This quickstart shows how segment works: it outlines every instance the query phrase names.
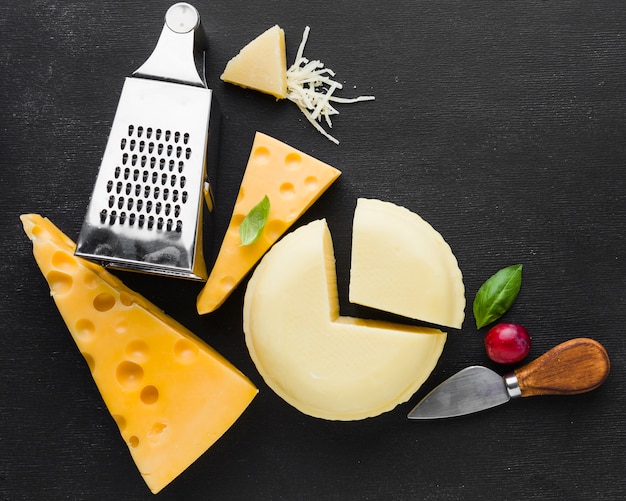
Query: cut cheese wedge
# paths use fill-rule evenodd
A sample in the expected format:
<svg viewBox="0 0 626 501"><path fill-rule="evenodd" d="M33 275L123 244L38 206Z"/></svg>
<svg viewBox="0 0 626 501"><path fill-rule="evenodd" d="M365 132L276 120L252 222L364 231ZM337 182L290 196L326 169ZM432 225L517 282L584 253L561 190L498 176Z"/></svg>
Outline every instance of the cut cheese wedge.
<svg viewBox="0 0 626 501"><path fill-rule="evenodd" d="M284 32L279 26L275 25L244 46L239 53L228 62L221 77L223 81L243 87L252 89L273 95L278 99L284 99L287 95L287 76L285 38Z"/></svg>
<svg viewBox="0 0 626 501"><path fill-rule="evenodd" d="M51 294L79 349L86 360L99 390L122 435L139 470L150 489L155 493L161 490L210 447L236 421L256 395L257 389L233 366L196 336L145 299L123 285L121 281L98 265L74 256L75 244L47 219L35 214L21 216L25 231L33 243L35 258L50 287Z"/></svg>
<svg viewBox="0 0 626 501"><path fill-rule="evenodd" d="M214 265L207 281L197 299L197 309L200 314L205 314L213 311L219 307L264 254L307 209L322 195L341 173L340 171L267 135L257 132L253 143L251 152L230 222ZM270 211L266 225L260 237L252 244L243 246L239 232L239 226L249 211L265 197L269 197Z"/></svg>
<svg viewBox="0 0 626 501"><path fill-rule="evenodd" d="M275 245L262 260L249 281L244 300L243 323L246 343L252 359L267 385L288 403L307 415L330 420L353 420L376 416L409 399L424 382L436 365L445 344L446 334L436 329L400 325L389 322L342 317L339 313L334 255L330 233L325 220L316 220L292 232Z"/></svg>
<svg viewBox="0 0 626 501"><path fill-rule="evenodd" d="M349 294L350 302L434 324L455 328L461 328L464 318L465 299L462 275L456 259L449 246L438 232L417 214L393 203L372 199L358 199L354 217Z"/></svg>

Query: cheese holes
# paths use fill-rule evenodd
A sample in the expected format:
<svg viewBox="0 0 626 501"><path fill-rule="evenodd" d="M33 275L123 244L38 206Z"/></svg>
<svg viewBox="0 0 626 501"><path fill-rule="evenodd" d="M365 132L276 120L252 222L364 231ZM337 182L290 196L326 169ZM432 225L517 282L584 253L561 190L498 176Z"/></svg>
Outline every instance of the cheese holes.
<svg viewBox="0 0 626 501"><path fill-rule="evenodd" d="M125 292L122 291L120 294L120 302L125 306L131 306L134 302L134 296Z"/></svg>
<svg viewBox="0 0 626 501"><path fill-rule="evenodd" d="M317 191L319 188L319 180L317 177L313 176L308 176L305 180L305 186L307 190L312 191Z"/></svg>
<svg viewBox="0 0 626 501"><path fill-rule="evenodd" d="M163 423L157 422L151 428L148 432L148 439L152 442L158 442L163 436L167 428L167 424Z"/></svg>
<svg viewBox="0 0 626 501"><path fill-rule="evenodd" d="M126 427L126 420L124 416L117 414L112 415L112 416L118 427L120 431L123 431Z"/></svg>
<svg viewBox="0 0 626 501"><path fill-rule="evenodd" d="M89 320L84 318L77 321L76 326L76 333L77 337L84 341L88 341L92 339L95 335L96 330L94 324Z"/></svg>
<svg viewBox="0 0 626 501"><path fill-rule="evenodd" d="M286 168L289 170L297 170L301 167L302 159L301 154L293 152L287 155L284 160Z"/></svg>
<svg viewBox="0 0 626 501"><path fill-rule="evenodd" d="M116 302L115 297L111 294L106 292L97 295L93 300L93 306L97 311L104 312L108 311L114 307Z"/></svg>
<svg viewBox="0 0 626 501"><path fill-rule="evenodd" d="M293 184L289 182L285 182L280 185L280 193L282 197L288 199L292 199L296 196L296 192L295 188Z"/></svg>
<svg viewBox="0 0 626 501"><path fill-rule="evenodd" d="M269 149L262 146L255 149L252 154L254 161L260 164L265 164L269 163L271 154Z"/></svg>
<svg viewBox="0 0 626 501"><path fill-rule="evenodd" d="M51 258L52 266L60 270L64 270L69 272L77 268L77 262L75 258L67 253L63 251L56 251Z"/></svg>
<svg viewBox="0 0 626 501"><path fill-rule="evenodd" d="M73 280L71 276L66 273L56 270L52 270L47 274L46 278L49 284L52 294L59 294L61 295L67 293L71 289L73 284Z"/></svg>
<svg viewBox="0 0 626 501"><path fill-rule="evenodd" d="M138 362L144 362L148 359L149 349L147 343L141 340L134 340L127 344L125 350L126 354L129 358Z"/></svg>
<svg viewBox="0 0 626 501"><path fill-rule="evenodd" d="M198 355L199 351L197 345L185 339L181 339L176 342L174 346L174 355L177 361L183 364L189 364L193 362Z"/></svg>
<svg viewBox="0 0 626 501"><path fill-rule="evenodd" d="M91 372L93 373L95 369L95 361L94 357L91 354L84 352L82 354Z"/></svg>
<svg viewBox="0 0 626 501"><path fill-rule="evenodd" d="M233 289L235 285L235 279L231 276L226 276L222 277L220 281L220 287L226 292L227 292Z"/></svg>
<svg viewBox="0 0 626 501"><path fill-rule="evenodd" d="M126 388L134 388L140 385L143 378L143 370L141 366L136 363L129 361L123 361L117 366L116 373L116 379L120 385Z"/></svg>
<svg viewBox="0 0 626 501"><path fill-rule="evenodd" d="M147 405L151 405L156 403L158 401L159 395L158 389L152 385L148 385L143 388L140 394L140 398L143 403Z"/></svg>
<svg viewBox="0 0 626 501"><path fill-rule="evenodd" d="M133 436L129 437L129 443L130 447L135 448L139 446L139 438L136 436Z"/></svg>
<svg viewBox="0 0 626 501"><path fill-rule="evenodd" d="M266 225L264 232L268 239L272 241L276 241L287 229L288 225L284 221L280 220L270 220Z"/></svg>

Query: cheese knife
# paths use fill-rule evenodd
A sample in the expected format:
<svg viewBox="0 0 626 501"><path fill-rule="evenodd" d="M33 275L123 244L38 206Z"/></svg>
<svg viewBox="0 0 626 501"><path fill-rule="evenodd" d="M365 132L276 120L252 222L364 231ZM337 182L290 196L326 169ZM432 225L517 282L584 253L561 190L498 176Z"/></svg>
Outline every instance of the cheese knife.
<svg viewBox="0 0 626 501"><path fill-rule="evenodd" d="M434 419L461 416L491 408L505 403L514 398L544 395L571 395L587 392L598 388L607 378L610 368L609 357L604 347L596 341L588 338L576 338L558 345L533 361L503 376L484 366L473 366L465 368L442 383L429 393L408 415L408 419Z"/></svg>

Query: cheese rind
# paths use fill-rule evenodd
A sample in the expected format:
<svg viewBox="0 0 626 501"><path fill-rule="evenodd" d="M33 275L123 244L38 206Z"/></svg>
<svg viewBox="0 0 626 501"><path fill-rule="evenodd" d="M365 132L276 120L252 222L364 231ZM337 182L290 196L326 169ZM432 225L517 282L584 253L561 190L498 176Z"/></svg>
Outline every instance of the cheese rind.
<svg viewBox="0 0 626 501"><path fill-rule="evenodd" d="M462 275L455 257L446 241L432 226L415 213L405 208L386 201L362 198L357 201L354 217L353 229L349 297L350 302L434 324L455 328L461 328L464 318L465 299Z"/></svg>
<svg viewBox="0 0 626 501"><path fill-rule="evenodd" d="M441 355L447 335L440 330L339 316L335 263L330 233L324 220L317 220L299 228L283 238L262 259L249 281L244 300L243 321L246 343L251 357L264 380L286 402L308 415L329 420L353 420L376 416L409 399L429 376Z"/></svg>
<svg viewBox="0 0 626 501"><path fill-rule="evenodd" d="M197 299L197 309L200 314L205 314L216 310L227 298L263 255L287 230L329 187L341 175L340 171L270 136L257 132L254 141L230 222L214 265L207 281ZM262 200L265 196L269 197L270 209L266 225L258 240L249 245L242 245L238 227L250 210Z"/></svg>
<svg viewBox="0 0 626 501"><path fill-rule="evenodd" d="M284 99L287 95L287 76L285 38L284 31L276 24L243 47L239 53L228 62L221 77L223 81L273 95L278 99Z"/></svg>
<svg viewBox="0 0 626 501"><path fill-rule="evenodd" d="M175 478L211 446L238 419L257 393L257 389L239 371L208 345L143 297L124 286L122 282L102 267L74 255L75 244L48 220L34 214L21 216L25 232L33 242L34 256L51 289L51 294L78 347L88 364L95 382L128 447L139 470L152 492L158 492Z"/></svg>

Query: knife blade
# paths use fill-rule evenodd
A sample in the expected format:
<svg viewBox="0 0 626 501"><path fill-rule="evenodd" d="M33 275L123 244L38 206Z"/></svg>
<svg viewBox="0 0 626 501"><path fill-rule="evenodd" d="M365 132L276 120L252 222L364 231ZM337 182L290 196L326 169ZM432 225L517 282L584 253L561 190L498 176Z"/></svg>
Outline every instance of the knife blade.
<svg viewBox="0 0 626 501"><path fill-rule="evenodd" d="M457 373L439 385L418 403L408 415L409 419L423 420L456 417L488 409L505 403L512 399L523 397L543 395L570 395L588 392L597 388L607 379L610 369L610 360L604 347L596 341L588 338L577 338L559 344L535 360L503 376L486 367L480 366L470 366Z"/></svg>

